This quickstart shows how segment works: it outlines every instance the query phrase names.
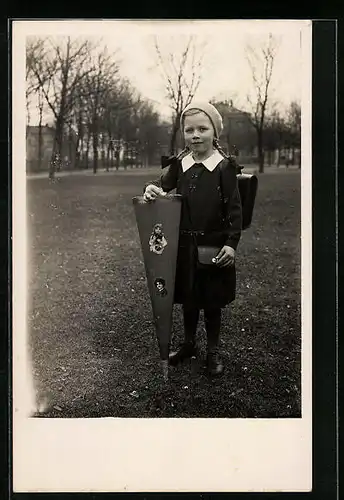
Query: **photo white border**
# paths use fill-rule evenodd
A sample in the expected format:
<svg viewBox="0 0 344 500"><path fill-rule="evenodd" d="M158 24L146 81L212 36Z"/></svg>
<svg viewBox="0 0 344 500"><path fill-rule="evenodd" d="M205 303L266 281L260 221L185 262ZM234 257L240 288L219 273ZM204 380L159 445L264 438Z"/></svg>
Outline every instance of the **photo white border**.
<svg viewBox="0 0 344 500"><path fill-rule="evenodd" d="M12 89L13 117L13 163L12 174L13 196L13 450L13 488L15 492L229 492L311 491L312 486L312 368L311 363L312 301L312 248L311 108L311 82L312 38L311 21L262 20L252 21L230 21L242 30L249 24L249 31L283 30L286 23L300 23L302 35L302 161L301 177L302 197L301 203L302 323L302 419L127 419L113 418L91 419L63 419L27 418L34 405L26 338L26 312L27 256L25 252L28 228L26 223L25 110L25 38L31 34L74 34L78 31L89 35L113 29L113 21L13 21ZM213 32L215 23L224 23L229 21L185 21L177 29L199 32L199 23ZM174 21L164 21L165 32L170 28L176 33ZM141 25L143 30L150 30L146 21L134 21Z"/></svg>

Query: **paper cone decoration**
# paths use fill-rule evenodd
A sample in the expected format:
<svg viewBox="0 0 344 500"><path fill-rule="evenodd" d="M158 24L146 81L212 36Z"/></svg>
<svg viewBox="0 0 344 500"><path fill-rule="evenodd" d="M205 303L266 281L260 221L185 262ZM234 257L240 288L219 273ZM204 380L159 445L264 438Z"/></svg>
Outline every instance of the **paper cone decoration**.
<svg viewBox="0 0 344 500"><path fill-rule="evenodd" d="M181 195L167 195L152 202L145 202L142 197L134 197L133 201L141 245L150 296L160 355L162 361L165 380L167 376L168 359L171 336L175 280L181 208Z"/></svg>

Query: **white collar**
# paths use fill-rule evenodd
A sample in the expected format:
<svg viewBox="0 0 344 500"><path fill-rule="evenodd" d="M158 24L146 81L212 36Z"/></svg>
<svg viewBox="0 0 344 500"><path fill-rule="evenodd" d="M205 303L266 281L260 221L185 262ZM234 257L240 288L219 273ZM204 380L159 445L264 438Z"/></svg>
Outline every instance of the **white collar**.
<svg viewBox="0 0 344 500"><path fill-rule="evenodd" d="M201 162L209 171L213 171L216 167L224 158L219 152L220 151L215 150L212 155L205 160ZM196 163L193 158L191 153L190 153L182 159L181 163L183 172L185 172L190 168Z"/></svg>

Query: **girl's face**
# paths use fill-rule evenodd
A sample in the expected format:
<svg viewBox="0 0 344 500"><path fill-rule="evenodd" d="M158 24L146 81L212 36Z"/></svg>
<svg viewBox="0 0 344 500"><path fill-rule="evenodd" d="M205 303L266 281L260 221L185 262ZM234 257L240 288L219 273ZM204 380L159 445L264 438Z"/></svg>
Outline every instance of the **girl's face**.
<svg viewBox="0 0 344 500"><path fill-rule="evenodd" d="M213 150L214 131L213 126L210 120L206 114L200 111L194 114L185 116L184 121L184 136L186 145L190 148L191 151L197 155L205 155Z"/></svg>

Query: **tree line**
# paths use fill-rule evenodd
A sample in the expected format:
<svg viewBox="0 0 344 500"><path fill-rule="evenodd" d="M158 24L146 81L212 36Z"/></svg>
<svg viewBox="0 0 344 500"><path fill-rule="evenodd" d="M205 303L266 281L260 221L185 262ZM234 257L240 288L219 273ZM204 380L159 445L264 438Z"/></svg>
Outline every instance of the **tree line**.
<svg viewBox="0 0 344 500"><path fill-rule="evenodd" d="M295 163L296 151L298 150L298 161L300 167L301 129L301 108L299 103L295 101L291 103L287 112L283 114L280 110L277 102L273 102L271 85L275 62L279 46L278 39L268 34L266 39L252 45L247 43L245 47L246 60L249 66L252 79L250 95L246 95L246 101L234 113L246 117L251 127L246 127L240 137L248 149L257 150L257 160L260 172L263 172L266 159L271 165L273 153L277 152L277 165L285 155L285 162ZM165 46L165 51L156 37L154 43L157 64L160 68L162 80L165 86L166 97L170 103L172 114L172 126L170 140L170 153L174 153L181 143L178 133L181 113L186 106L192 102L201 82L204 56L208 45L194 35L190 35L185 41L184 46L178 51L174 46L173 41ZM235 149L234 137L240 138L239 130L232 131L236 127L233 115L233 100L219 100L215 98L210 101L219 111L223 118L224 124L224 130L220 141L230 155Z"/></svg>
<svg viewBox="0 0 344 500"><path fill-rule="evenodd" d="M276 57L278 53L279 43L279 39L269 33L266 40L254 46L248 42L245 47L246 59L250 69L252 80L252 93L247 98L250 120L256 132L256 137L258 156L259 171L264 172L265 152L270 153L277 150L280 153L282 148L287 151L292 163L294 163L295 150L301 148L301 106L295 101L291 103L286 115L284 117L279 110L276 102L271 102L271 86ZM299 154L299 168L301 165L301 154ZM269 161L271 164L271 154L267 154ZM278 161L280 161L280 154L278 155Z"/></svg>
<svg viewBox="0 0 344 500"><path fill-rule="evenodd" d="M151 101L143 98L126 78L121 77L119 55L111 52L99 41L68 37L28 37L26 49L26 88L27 116L30 121L30 103L35 96L39 118L38 145L38 161L41 162L43 110L48 109L54 120L54 137L49 175L54 176L56 165L55 159L61 157L64 138L70 136L69 144L74 150L75 168L88 163L91 156L93 172L97 172L100 160L107 169L119 165L120 144L131 144L132 157L150 165L156 156L168 148L171 155L183 146L179 128L180 116L185 107L192 102L202 80L203 60L206 46L193 35L186 38L184 46L177 50L173 43L164 46L155 36L153 44L156 56L156 62L171 110L171 123L161 120ZM252 91L246 100L246 105L241 107L251 126L251 132L246 134L243 140L257 150L257 160L260 172L264 171L265 162L272 163L272 153L278 152L277 161L281 160L283 150L293 164L295 160L295 152L301 148L301 108L297 102L291 102L287 113L282 114L277 104L271 101L271 83L278 46L276 39L269 34L264 44L245 47L246 57L252 76ZM230 154L234 146L231 130L231 107L228 100L220 101L213 99L213 104L218 108L224 119L224 131L221 141Z"/></svg>
<svg viewBox="0 0 344 500"><path fill-rule="evenodd" d="M265 114L262 126L256 123L254 118L249 112L245 112L238 110L241 115L245 116L246 120L246 126L243 130L237 127L237 121L233 112L235 102L232 100L226 100L218 101L214 98L211 102L219 111L223 118L224 129L222 135L222 144L228 153L235 153L236 148L240 149L244 147L249 150L254 158L258 162L259 166L267 164L270 166L274 163L278 166L283 162L287 165L298 163L300 168L301 128L301 108L298 102L292 101L284 114L276 106L271 113ZM257 151L256 157L253 151Z"/></svg>
<svg viewBox="0 0 344 500"><path fill-rule="evenodd" d="M74 155L76 168L83 162L89 163L90 152L92 157L93 171L97 172L100 159L100 150L106 156L102 159L107 168L118 164L120 144L131 144L133 153L144 163L150 163L159 146L167 143L169 135L169 124L161 120L152 103L141 96L128 80L120 76L120 65L118 54L109 53L107 47L88 39L65 37L28 37L26 48L26 96L28 123L30 119L30 106L33 98L36 98L38 114L38 161L42 162L42 130L44 119L44 112L47 108L53 117L54 125L54 136L49 175L53 177L56 167L56 158L61 158L63 143L66 136L70 138L69 144L75 148Z"/></svg>

